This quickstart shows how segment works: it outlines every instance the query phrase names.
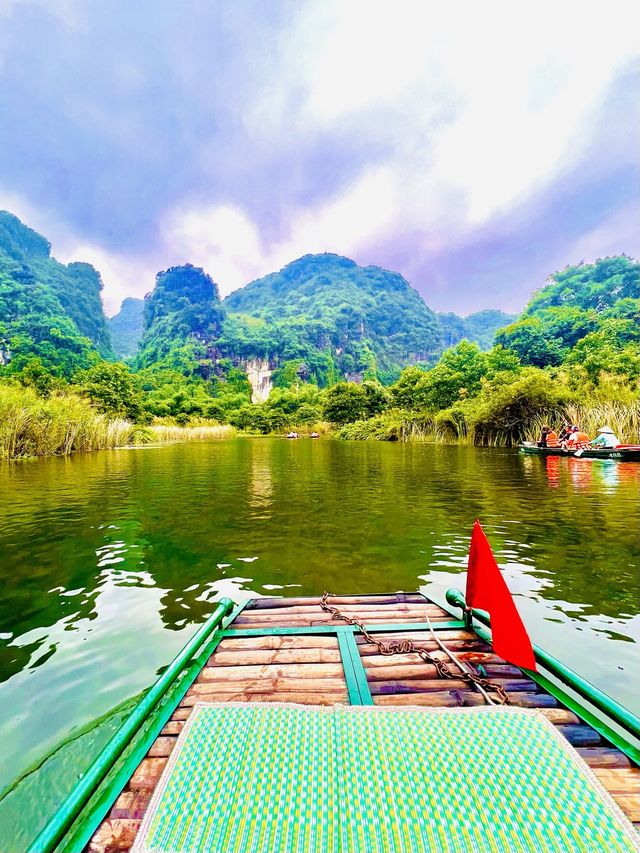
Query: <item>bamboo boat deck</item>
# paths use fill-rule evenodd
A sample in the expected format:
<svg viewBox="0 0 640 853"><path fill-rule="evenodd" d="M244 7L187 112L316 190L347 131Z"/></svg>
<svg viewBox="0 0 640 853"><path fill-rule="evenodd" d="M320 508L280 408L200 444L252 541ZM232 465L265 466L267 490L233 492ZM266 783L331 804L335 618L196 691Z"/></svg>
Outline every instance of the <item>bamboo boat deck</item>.
<svg viewBox="0 0 640 853"><path fill-rule="evenodd" d="M117 853L130 850L147 806L182 728L196 702L289 702L326 705L340 703L440 707L482 704L484 700L462 680L439 678L433 666L422 661L415 653L382 656L376 647L321 609L318 598L266 598L251 600L224 632L224 637L145 756L85 849L91 853ZM383 631L384 639L409 638L425 646L434 656L446 658L425 625L427 615L438 631L439 638L468 665L482 664L489 678L502 684L512 705L540 709L576 749L630 819L640 828L640 771L621 751L604 741L599 734L518 670L499 657L474 632L458 627L447 629L442 623L455 622L454 617L419 594L401 594L333 597L331 601L343 614Z"/></svg>

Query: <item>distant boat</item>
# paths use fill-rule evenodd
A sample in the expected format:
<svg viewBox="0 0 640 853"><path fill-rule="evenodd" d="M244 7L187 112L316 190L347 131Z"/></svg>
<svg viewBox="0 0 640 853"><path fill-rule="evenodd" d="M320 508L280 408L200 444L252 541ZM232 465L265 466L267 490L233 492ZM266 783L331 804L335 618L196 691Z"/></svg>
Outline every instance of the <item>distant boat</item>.
<svg viewBox="0 0 640 853"><path fill-rule="evenodd" d="M313 439L317 439L320 438L320 434L316 432L312 432L309 437Z"/></svg>
<svg viewBox="0 0 640 853"><path fill-rule="evenodd" d="M615 448L586 448L575 450L566 449L561 447L540 447L531 442L527 442L519 447L523 453L547 456L573 457L595 459L611 459L621 461L627 461L640 462L640 445L619 445Z"/></svg>
<svg viewBox="0 0 640 853"><path fill-rule="evenodd" d="M293 431L289 433L286 436L287 439L297 439L299 438L299 434L297 432Z"/></svg>

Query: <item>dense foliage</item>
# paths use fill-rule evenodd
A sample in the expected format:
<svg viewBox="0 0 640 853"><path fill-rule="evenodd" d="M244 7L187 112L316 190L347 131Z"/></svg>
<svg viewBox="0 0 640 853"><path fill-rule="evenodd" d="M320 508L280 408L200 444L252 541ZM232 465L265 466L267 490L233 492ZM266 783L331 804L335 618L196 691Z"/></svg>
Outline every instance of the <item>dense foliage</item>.
<svg viewBox="0 0 640 853"><path fill-rule="evenodd" d="M498 311L482 311L463 319L453 314L435 315L400 275L329 254L306 256L220 301L217 285L204 271L189 264L159 272L153 292L143 300L126 299L119 314L110 323L119 356L129 358L129 365L115 361L100 300L100 275L87 264L61 265L51 257L49 243L10 214L0 212L0 378L14 401L24 399L39 425L50 410L58 418L68 397L71 407L89 406L93 417L131 421L143 425L156 421L178 424L216 422L259 433L334 427L342 437L389 439L418 437L507 444L531 435L543 419L556 419L566 414L592 421L607 411L626 440L636 441L640 371L640 265L624 255L569 267L551 277L516 320ZM254 403L246 369L270 372L273 389L265 402Z"/></svg>
<svg viewBox="0 0 640 853"><path fill-rule="evenodd" d="M13 215L0 210L0 366L6 364L11 372L17 373L30 366L45 370L58 377L70 379L77 370L85 369L103 357L112 355L109 335L100 299L101 281L97 272L89 264L75 263L64 266L50 256L50 244L36 232L26 227Z"/></svg>
<svg viewBox="0 0 640 853"><path fill-rule="evenodd" d="M108 319L108 326L110 331L113 350L116 356L121 359L129 359L135 355L144 330L144 300L131 297L123 299L119 313Z"/></svg>
<svg viewBox="0 0 640 853"><path fill-rule="evenodd" d="M567 268L550 279L547 286L535 294L519 319L496 334L496 346L484 354L477 345L464 340L444 353L436 365L426 373L412 366L404 370L399 379L390 389L391 401L384 414L369 420L361 419L339 432L344 438L406 438L417 435L448 440L471 440L477 443L515 443L531 436L544 420L558 420L577 411L596 428L588 411L605 411L622 438L636 443L640 376L640 265L623 256Z"/></svg>
<svg viewBox="0 0 640 853"><path fill-rule="evenodd" d="M360 267L353 260L333 254L305 255L279 271L251 283L227 297L224 304L229 314L221 344L228 352L247 357L256 356L273 358L279 364L296 358L304 362L306 375L322 385L330 384L334 376L355 379L378 378L386 383L396 378L402 367L411 362L432 362L441 349L441 335L436 316L401 275L374 266Z"/></svg>
<svg viewBox="0 0 640 853"><path fill-rule="evenodd" d="M464 339L477 344L484 351L488 350L493 346L496 332L516 320L516 315L511 315L497 310L487 309L469 315L463 318L453 313L440 313L436 315L442 332L443 344L447 348L453 346Z"/></svg>

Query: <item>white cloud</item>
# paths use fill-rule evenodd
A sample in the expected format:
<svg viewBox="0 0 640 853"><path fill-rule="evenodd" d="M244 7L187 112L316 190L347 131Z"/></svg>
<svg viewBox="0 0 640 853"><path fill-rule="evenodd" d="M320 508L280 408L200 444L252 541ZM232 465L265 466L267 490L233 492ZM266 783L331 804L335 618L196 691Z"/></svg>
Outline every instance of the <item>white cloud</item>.
<svg viewBox="0 0 640 853"><path fill-rule="evenodd" d="M173 264L188 262L204 267L218 283L223 296L252 280L278 269L290 261L307 253L330 252L353 254L389 226L398 213L398 201L391 178L386 169L364 175L341 195L319 208L292 212L290 230L286 239L270 247L265 247L260 238L259 229L241 209L228 206L193 207L167 213L161 227L165 249Z"/></svg>
<svg viewBox="0 0 640 853"><path fill-rule="evenodd" d="M270 83L266 103L262 100L254 116L256 129L269 113L270 132L290 126L300 135L364 119L374 142L383 140L390 146L386 165L400 192L413 197L402 213L406 224L431 227L448 211L451 193L457 196L459 228L474 227L503 210L553 175L590 137L591 111L615 76L640 51L639 6L626 0L606 4L569 0L560 4L546 0L529 6L508 1L427 3L422 0L401 0L393 5L383 0L322 0L304 8ZM293 123L291 105L301 101Z"/></svg>

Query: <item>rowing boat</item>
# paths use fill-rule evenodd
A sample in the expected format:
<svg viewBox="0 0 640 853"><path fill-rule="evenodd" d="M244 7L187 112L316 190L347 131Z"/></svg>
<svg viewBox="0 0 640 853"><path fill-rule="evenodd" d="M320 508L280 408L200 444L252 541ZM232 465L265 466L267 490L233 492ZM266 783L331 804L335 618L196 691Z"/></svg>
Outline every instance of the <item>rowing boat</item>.
<svg viewBox="0 0 640 853"><path fill-rule="evenodd" d="M570 450L560 447L540 447L533 443L525 443L520 446L521 453L532 454L544 456L556 456L570 458L582 458L639 462L640 458L640 445L620 445L615 448L586 448L578 450Z"/></svg>
<svg viewBox="0 0 640 853"><path fill-rule="evenodd" d="M256 598L237 605L225 598L142 699L30 847L30 853L52 851L103 853L162 850L276 851L289 849L374 851L415 850L557 850L557 838L581 835L574 848L567 839L562 850L638 850L640 817L640 719L535 645L536 671L517 669L492 651L489 615L466 606L462 592L450 589L442 605L418 593L337 596L329 598ZM498 818L504 846L482 845L481 838L493 839ZM467 848L459 846L470 831L476 840ZM483 805L482 790L492 801Z"/></svg>

